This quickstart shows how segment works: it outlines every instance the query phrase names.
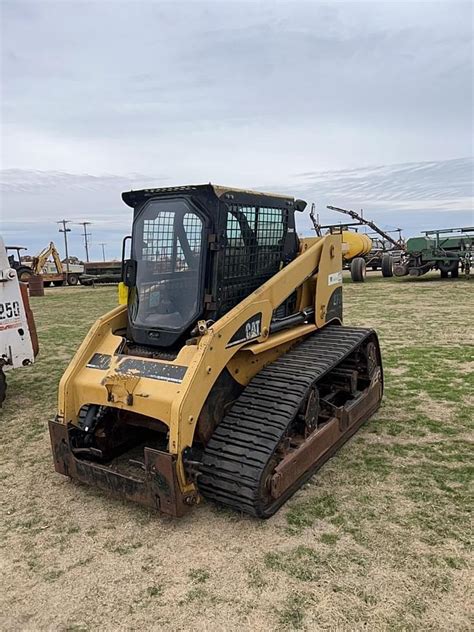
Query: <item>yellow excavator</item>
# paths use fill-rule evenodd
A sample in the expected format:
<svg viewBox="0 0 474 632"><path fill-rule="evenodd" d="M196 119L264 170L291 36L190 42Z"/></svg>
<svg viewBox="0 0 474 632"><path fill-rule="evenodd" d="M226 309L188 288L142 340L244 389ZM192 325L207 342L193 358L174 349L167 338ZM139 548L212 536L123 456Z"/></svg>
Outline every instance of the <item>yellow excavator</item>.
<svg viewBox="0 0 474 632"><path fill-rule="evenodd" d="M32 269L35 274L41 274L50 256L52 256L58 275L63 273L62 263L60 257L54 242L50 242L48 246L43 249L37 256L33 257L32 264Z"/></svg>
<svg viewBox="0 0 474 632"><path fill-rule="evenodd" d="M306 203L288 196L234 189L209 184L124 192L121 197L134 211L132 236L124 238L121 303L94 324L60 381L57 417L49 424L55 468L59 473L179 517L204 498L261 518L269 518L379 407L383 391L383 373L378 338L372 329L342 326L342 234L299 239L295 229L295 213L304 211ZM130 257L124 257L130 240Z"/></svg>
<svg viewBox="0 0 474 632"><path fill-rule="evenodd" d="M58 251L53 241L37 255L32 258L31 273L35 275L41 275L45 284L53 283L56 286L66 285L64 284L76 286L79 282L79 273L75 272L66 273ZM56 272L52 272L47 269L47 264L50 257L52 257Z"/></svg>

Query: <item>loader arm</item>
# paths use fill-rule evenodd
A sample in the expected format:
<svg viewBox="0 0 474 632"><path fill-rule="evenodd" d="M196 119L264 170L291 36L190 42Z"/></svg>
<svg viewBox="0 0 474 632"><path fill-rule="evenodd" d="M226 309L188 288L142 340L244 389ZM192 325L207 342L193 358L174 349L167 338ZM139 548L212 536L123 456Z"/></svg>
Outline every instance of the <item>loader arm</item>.
<svg viewBox="0 0 474 632"><path fill-rule="evenodd" d="M170 430L170 451L179 455L188 446L192 445L196 422L207 396L218 377L236 354L244 348L258 355L258 347L266 343L273 351L273 359L288 349L288 343L294 343L334 318L326 319L332 298L341 308L338 319L342 318L342 306L339 302L342 282L341 263L341 236L329 235L319 239L314 238L303 243L301 254L292 262L205 331L198 344L198 351L188 373L188 377L182 384L182 396L173 403ZM313 285L315 299L313 305L305 305L301 308L314 308L314 320L279 333L271 334L272 312L292 293L295 287L302 286L306 281ZM236 345L229 344L235 334L249 323L256 322L261 314L260 335L253 340L249 347L246 341ZM243 374L247 363L236 361L233 365L234 377ZM247 373L248 380L263 367L257 360L254 373ZM182 469L179 473L184 476Z"/></svg>

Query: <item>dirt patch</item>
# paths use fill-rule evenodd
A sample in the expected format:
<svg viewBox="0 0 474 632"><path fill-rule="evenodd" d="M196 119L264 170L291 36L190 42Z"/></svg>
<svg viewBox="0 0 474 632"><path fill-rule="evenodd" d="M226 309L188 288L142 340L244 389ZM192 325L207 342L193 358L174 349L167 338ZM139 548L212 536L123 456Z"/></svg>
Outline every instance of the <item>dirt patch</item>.
<svg viewBox="0 0 474 632"><path fill-rule="evenodd" d="M418 402L418 409L430 418L437 421L450 423L454 420L457 407L455 403L443 401L434 400L430 395L423 391L420 391L417 398Z"/></svg>

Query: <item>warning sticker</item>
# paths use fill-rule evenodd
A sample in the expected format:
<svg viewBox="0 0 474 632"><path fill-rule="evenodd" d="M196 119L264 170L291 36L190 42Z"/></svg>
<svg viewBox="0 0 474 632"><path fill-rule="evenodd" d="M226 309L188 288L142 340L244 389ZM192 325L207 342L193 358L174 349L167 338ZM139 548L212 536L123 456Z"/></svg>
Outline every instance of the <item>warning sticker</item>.
<svg viewBox="0 0 474 632"><path fill-rule="evenodd" d="M342 283L342 271L338 271L340 272L333 273L328 275L328 286L330 286L336 284Z"/></svg>

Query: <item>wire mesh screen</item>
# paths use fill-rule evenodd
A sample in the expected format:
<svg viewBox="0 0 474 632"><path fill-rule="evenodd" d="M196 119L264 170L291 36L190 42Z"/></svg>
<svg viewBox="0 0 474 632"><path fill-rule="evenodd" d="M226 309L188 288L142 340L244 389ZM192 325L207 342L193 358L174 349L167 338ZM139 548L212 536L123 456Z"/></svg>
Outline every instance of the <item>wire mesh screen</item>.
<svg viewBox="0 0 474 632"><path fill-rule="evenodd" d="M202 235L202 223L198 216L193 213L186 213L183 218L182 229L177 230L178 236L176 266L176 270L188 270L193 267L195 263L198 259L201 251Z"/></svg>
<svg viewBox="0 0 474 632"><path fill-rule="evenodd" d="M287 231L288 219L288 209L232 205L227 212L226 237L226 243L223 254L222 272L220 276L219 295L220 311L225 312L251 293L277 272L281 266L285 236Z"/></svg>
<svg viewBox="0 0 474 632"><path fill-rule="evenodd" d="M202 237L202 221L193 213L186 213L182 216L172 211L162 211L153 219L145 219L143 229L143 239L142 260L159 263L159 272L169 272L184 271L190 269L194 260L197 260L200 254Z"/></svg>
<svg viewBox="0 0 474 632"><path fill-rule="evenodd" d="M175 213L171 211L161 211L155 219L144 219L142 260L157 262L159 261L163 263L163 272L167 266L171 270L171 263L173 255L174 245L174 225Z"/></svg>

